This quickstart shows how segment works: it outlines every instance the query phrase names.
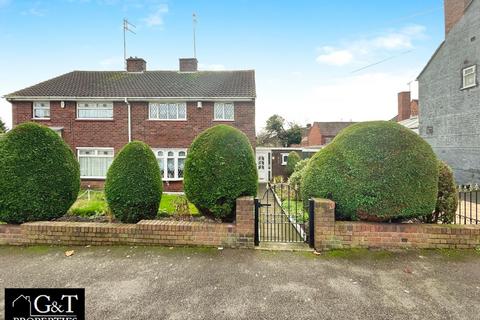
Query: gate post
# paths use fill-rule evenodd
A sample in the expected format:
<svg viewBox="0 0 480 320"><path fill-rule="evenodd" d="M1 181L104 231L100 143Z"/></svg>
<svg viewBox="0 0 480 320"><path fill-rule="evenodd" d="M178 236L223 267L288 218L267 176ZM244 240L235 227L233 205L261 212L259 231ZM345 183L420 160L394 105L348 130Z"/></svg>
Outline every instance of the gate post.
<svg viewBox="0 0 480 320"><path fill-rule="evenodd" d="M313 199L309 199L309 230L308 243L310 248L314 248L315 244L315 203Z"/></svg>
<svg viewBox="0 0 480 320"><path fill-rule="evenodd" d="M258 198L255 198L254 201L254 208L255 206L254 213L254 220L255 218L254 227L255 228L254 235L254 245L257 246L259 245L259 213L260 203Z"/></svg>

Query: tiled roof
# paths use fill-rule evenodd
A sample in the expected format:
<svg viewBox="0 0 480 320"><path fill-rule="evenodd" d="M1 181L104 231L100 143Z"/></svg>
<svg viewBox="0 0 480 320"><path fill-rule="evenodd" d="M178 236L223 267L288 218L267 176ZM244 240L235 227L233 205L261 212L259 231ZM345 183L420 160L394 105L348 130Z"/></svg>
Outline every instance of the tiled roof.
<svg viewBox="0 0 480 320"><path fill-rule="evenodd" d="M7 95L6 98L25 97L214 97L239 97L252 98L256 97L254 73L253 69L243 71L205 71L191 72L165 71L147 71L140 73L134 73L123 71L74 71L40 83Z"/></svg>
<svg viewBox="0 0 480 320"><path fill-rule="evenodd" d="M349 126L353 124L355 124L355 122L315 122L318 126L322 135L329 136L336 136L340 131Z"/></svg>

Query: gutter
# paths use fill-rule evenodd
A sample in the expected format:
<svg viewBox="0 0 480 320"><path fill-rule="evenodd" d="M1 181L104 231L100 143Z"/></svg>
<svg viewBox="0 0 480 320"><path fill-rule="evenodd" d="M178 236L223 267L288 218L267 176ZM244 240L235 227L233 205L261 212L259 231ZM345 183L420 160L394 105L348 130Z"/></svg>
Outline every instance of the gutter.
<svg viewBox="0 0 480 320"><path fill-rule="evenodd" d="M124 100L127 106L127 111L128 117L127 115L128 123L128 142L130 142L132 141L131 134L132 130L131 125L131 106L126 96L124 99Z"/></svg>
<svg viewBox="0 0 480 320"><path fill-rule="evenodd" d="M26 101L24 100L33 101L40 101L44 100L57 101L90 101L94 100L99 101L124 101L126 97L87 97L65 96L24 96L6 95L2 97L9 101ZM181 100L182 101L255 101L256 96L249 97L130 97L128 101L153 101L151 102L160 101L168 101L168 102Z"/></svg>

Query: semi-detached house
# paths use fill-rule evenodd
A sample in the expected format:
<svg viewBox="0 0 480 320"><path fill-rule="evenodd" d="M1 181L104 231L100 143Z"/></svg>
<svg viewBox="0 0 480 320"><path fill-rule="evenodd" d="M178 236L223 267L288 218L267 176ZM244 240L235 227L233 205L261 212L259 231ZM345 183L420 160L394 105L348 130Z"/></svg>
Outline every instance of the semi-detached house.
<svg viewBox="0 0 480 320"><path fill-rule="evenodd" d="M154 151L160 166L166 191L181 191L185 159L190 145L195 137L204 130L217 124L226 124L237 128L245 133L254 148L255 144L255 78L253 70L230 71L197 71L198 60L193 58L179 59L179 71L146 71L146 61L140 58L128 58L126 71L74 71L4 96L12 105L13 125L31 121L43 124L58 132L75 153L80 164L82 184L99 187L103 185L108 168L116 154L129 141L138 140L146 142Z"/></svg>

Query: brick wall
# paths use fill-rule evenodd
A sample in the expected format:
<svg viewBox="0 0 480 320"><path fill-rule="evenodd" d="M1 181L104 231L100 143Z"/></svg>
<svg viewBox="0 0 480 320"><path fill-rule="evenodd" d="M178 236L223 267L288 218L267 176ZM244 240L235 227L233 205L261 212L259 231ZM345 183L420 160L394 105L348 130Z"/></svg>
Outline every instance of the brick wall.
<svg viewBox="0 0 480 320"><path fill-rule="evenodd" d="M153 148L188 148L196 136L206 129L218 124L226 124L237 128L246 134L254 148L256 143L255 120L255 102L235 102L235 121L214 121L214 102L203 102L202 108L197 108L197 102L187 102L187 121L162 121L148 120L148 102L131 102L132 140L140 140L145 142ZM13 121L14 126L24 122L33 121L52 127L63 127L62 136L76 154L76 147L113 147L116 155L128 141L128 117L126 103L118 101L114 103L114 113L113 120L76 120L76 102L72 101L65 102L65 107L61 109L61 101L50 101L51 115L50 120L32 120L32 102L16 101L12 103ZM164 182L164 191L179 191L183 190L182 182ZM82 186L103 187L104 180L82 181Z"/></svg>
<svg viewBox="0 0 480 320"><path fill-rule="evenodd" d="M430 224L397 224L339 221L335 221L335 202L323 199L315 199L315 248L318 250L325 250L339 248L420 248L429 249L440 248L463 249L480 248L480 225L452 225Z"/></svg>
<svg viewBox="0 0 480 320"><path fill-rule="evenodd" d="M244 197L237 199L236 222L231 224L223 223L192 222L155 220L143 220L136 224L119 224L103 223L53 222L47 221L26 223L19 226L13 225L0 225L0 244L47 244L70 245L139 245L200 246L219 246L239 248L253 248L254 226L254 206L253 197Z"/></svg>

